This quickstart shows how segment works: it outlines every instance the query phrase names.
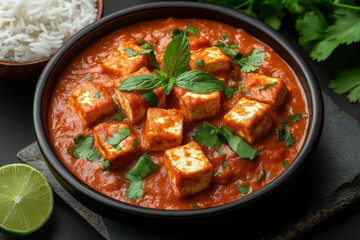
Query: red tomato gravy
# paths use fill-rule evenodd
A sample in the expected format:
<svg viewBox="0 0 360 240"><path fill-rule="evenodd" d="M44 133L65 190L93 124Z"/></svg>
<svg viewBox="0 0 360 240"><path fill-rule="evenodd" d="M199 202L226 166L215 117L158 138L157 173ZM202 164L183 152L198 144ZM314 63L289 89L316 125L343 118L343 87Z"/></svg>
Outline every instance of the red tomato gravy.
<svg viewBox="0 0 360 240"><path fill-rule="evenodd" d="M67 67L60 77L54 90L49 109L49 129L53 146L62 162L79 179L94 189L117 200L131 204L150 208L167 209L183 209L204 208L225 204L246 196L237 189L236 185L249 186L248 195L263 187L281 174L286 169L283 164L286 160L290 165L299 152L305 139L308 125L308 111L304 93L299 82L291 68L270 48L244 31L215 21L199 19L179 19L169 18L137 23L118 30L111 33L94 43L75 58ZM238 44L237 51L247 55L256 47L266 53L265 59L256 72L267 76L281 78L286 84L288 91L283 105L272 113L274 124L273 128L263 137L250 145L259 151L259 156L253 161L239 158L228 145L223 145L219 151L214 148L201 147L214 168L214 173L221 172L215 176L209 188L195 195L183 199L178 198L163 163L163 152L150 152L151 160L159 166L158 170L144 179L144 196L134 201L125 197L125 192L129 185L124 176L124 172L128 172L135 164L138 158L134 159L124 166L120 168L104 171L101 162L92 162L84 158L76 159L67 152L68 147L73 146L73 138L80 133L87 136L93 136L93 127L85 127L70 104L70 92L79 85L88 81L85 77L90 73L91 81L101 83L111 95L114 95L113 79L101 70L101 65L109 54L117 49L122 42L132 40L136 41L141 38L146 42L155 44L155 54L163 53L171 38L168 32L175 28L185 29L189 23L200 30L200 35L210 40L211 46L219 41L219 37L226 31L226 36ZM291 122L291 126L286 129L293 134L296 143L290 147L286 147L285 143L279 141L276 131L283 126L277 120L281 118L290 122L288 116L300 113L306 113L298 122ZM217 116L205 119L215 126L221 126L223 122L223 116L243 97L239 92L231 99L222 98L222 113ZM141 154L145 153L142 133L145 120L135 125L130 124L129 120L125 118L122 122L126 123L137 135L141 149ZM191 124L184 124L183 145L191 142L195 126L202 124L202 120ZM119 123L112 115L100 122ZM263 169L266 173L265 178L258 182ZM172 102L167 99L167 108L172 107ZM238 72L242 77L246 77L246 73ZM227 168L222 167L225 160ZM220 151L226 155L219 155Z"/></svg>

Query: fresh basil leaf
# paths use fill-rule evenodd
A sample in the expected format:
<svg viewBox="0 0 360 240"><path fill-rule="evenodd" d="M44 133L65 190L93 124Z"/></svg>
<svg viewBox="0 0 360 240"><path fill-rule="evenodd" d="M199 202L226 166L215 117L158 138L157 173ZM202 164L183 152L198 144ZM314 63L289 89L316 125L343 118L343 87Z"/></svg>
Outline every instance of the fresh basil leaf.
<svg viewBox="0 0 360 240"><path fill-rule="evenodd" d="M172 76L176 77L187 70L189 66L190 58L191 57L190 50L189 42L184 31L182 33L175 37L171 41L166 48L163 60L163 70L167 75L168 77L172 77Z"/></svg>
<svg viewBox="0 0 360 240"><path fill-rule="evenodd" d="M260 154L257 150L253 148L247 143L242 139L236 135L229 129L225 126L224 126L220 129L222 130L222 134L227 141L229 145L232 149L240 158L253 160Z"/></svg>
<svg viewBox="0 0 360 240"><path fill-rule="evenodd" d="M224 92L225 96L229 99L231 99L236 93L238 89L238 87L234 87L233 89L229 88L225 89Z"/></svg>
<svg viewBox="0 0 360 240"><path fill-rule="evenodd" d="M152 75L148 74L146 75L140 75L132 77L130 77L126 79L119 85L118 90L124 90L128 91L135 90L148 90L162 86L161 85L161 81L156 77Z"/></svg>
<svg viewBox="0 0 360 240"><path fill-rule="evenodd" d="M194 26L190 24L189 24L186 29L187 31L193 34L198 35L200 31Z"/></svg>
<svg viewBox="0 0 360 240"><path fill-rule="evenodd" d="M133 57L137 55L137 53L132 49L124 49L124 51L128 56Z"/></svg>
<svg viewBox="0 0 360 240"><path fill-rule="evenodd" d="M144 98L146 102L148 102L151 107L157 107L158 103L158 98L156 94L152 91L146 91L142 93L142 97Z"/></svg>
<svg viewBox="0 0 360 240"><path fill-rule="evenodd" d="M234 43L228 46L231 48L237 48L238 47L237 43Z"/></svg>
<svg viewBox="0 0 360 240"><path fill-rule="evenodd" d="M223 81L219 80L214 76L204 71L196 70L192 70L194 71L188 71L181 74L177 77L175 81L175 85L184 89L191 92L202 92L200 93L218 91L227 89L227 87Z"/></svg>
<svg viewBox="0 0 360 240"><path fill-rule="evenodd" d="M171 37L173 38L183 33L187 34L186 33L186 32L177 28L176 28L172 30L170 30L168 34L173 36Z"/></svg>
<svg viewBox="0 0 360 240"><path fill-rule="evenodd" d="M169 80L169 81L163 83L163 89L166 95L169 95L172 89L174 84L175 84L175 77L171 77Z"/></svg>
<svg viewBox="0 0 360 240"><path fill-rule="evenodd" d="M158 78L159 79L162 81L166 81L168 77L168 76L165 72L155 69L154 72L155 74Z"/></svg>
<svg viewBox="0 0 360 240"><path fill-rule="evenodd" d="M158 68L160 68L160 66L157 61L154 51L151 49L145 49L147 50L142 50L137 53L141 55L150 54L150 58L152 62L152 64Z"/></svg>
<svg viewBox="0 0 360 240"><path fill-rule="evenodd" d="M246 194L249 192L250 187L243 186L239 185L236 185L237 188L240 193L245 195Z"/></svg>

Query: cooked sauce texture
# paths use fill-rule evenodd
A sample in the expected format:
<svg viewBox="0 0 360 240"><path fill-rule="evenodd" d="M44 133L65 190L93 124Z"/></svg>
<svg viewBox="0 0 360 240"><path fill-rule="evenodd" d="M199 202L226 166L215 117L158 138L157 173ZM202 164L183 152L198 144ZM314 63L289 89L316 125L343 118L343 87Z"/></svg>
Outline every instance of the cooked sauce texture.
<svg viewBox="0 0 360 240"><path fill-rule="evenodd" d="M62 74L53 92L49 109L49 129L53 146L64 165L79 179L94 189L110 197L131 204L151 208L180 210L179 209L207 208L228 203L255 192L279 176L294 160L302 147L306 135L308 123L308 111L302 88L291 68L270 48L244 31L215 21L200 19L179 19L169 18L137 23L120 29L105 36L87 48L70 63ZM125 77L104 69L104 63L110 55L115 53L121 44L133 42L136 46L139 39L154 46L154 52L162 70L163 62L162 58L166 48L172 39L172 29L186 30L189 24L199 30L199 34L187 33L192 55L198 54L204 62L198 62L196 67L191 61L189 69L202 69L207 63L209 56L202 49L211 48L221 52L217 47L212 47L219 42L223 42L245 56L249 56L255 48L265 53L264 59L259 67L253 72L244 72L231 60L230 71L221 72L215 69L214 75L225 82L228 87L239 89L230 100L220 91L210 93L211 97L220 94L220 108L214 112L214 116L198 119L194 116L183 116L182 111L173 109L180 109L176 96L183 96L188 93L182 88L174 87L171 93L162 99L161 88L153 91L158 97L158 107L153 112L157 112L159 107L170 110L167 114L183 121L182 137L171 142L165 138L165 142L151 143L153 150L145 144L146 111L141 119L132 121L127 117L120 121L114 118L115 111L112 106L106 109L98 108L104 116L98 119L87 119L88 125L80 119L71 100L72 91L79 86L90 82L101 87L101 92L90 93L97 98L108 95L112 97L117 105L121 107L117 99L115 89L116 81L121 82L130 74L136 72L131 70L134 65L142 65L141 60L117 67L128 71ZM203 125L205 120L220 129L224 124L235 133L237 125L231 114L224 118L233 108L242 110L237 104L242 99L254 101L259 98L281 97L285 90L286 96L279 102L265 104L263 111L268 112L271 105L270 114L266 120L271 125L263 124L261 128L269 128L266 133L254 139L241 136L260 154L253 160L240 158L227 143L221 145L220 149L212 148L202 145L200 151L197 145L193 148L203 153L209 161L203 164L210 169L210 181L203 190L193 194L179 197L164 162L165 150L159 150L155 148L168 141L171 147L186 145L191 148L196 126ZM125 126L131 130L131 135L126 138L119 145L125 149L130 149L130 154L119 161L110 160L113 164L109 171L104 171L103 161L91 161L86 158L76 158L69 154L68 149L74 149L74 137L80 134L86 137L93 136L95 126L99 136L112 136L121 126ZM129 199L125 194L130 185L124 175L132 169L140 157L148 151L158 169L143 179L143 195L135 200ZM284 129L292 135L295 142L289 146L278 138L279 133L284 125L279 118L289 123ZM130 94L127 99L139 104L137 108L149 107L142 97ZM153 74L156 68L152 65L149 57L141 74ZM183 98L185 104L198 106L203 100ZM177 128L176 123L173 127L171 119L163 121L164 127ZM155 126L150 126L148 132L163 132ZM262 78L280 82L273 84L264 84ZM303 114L298 120L292 121L289 116ZM104 147L94 145L92 149L105 152ZM109 129L108 125L120 123L125 124ZM137 139L138 146L134 146L133 139ZM247 105L246 110L251 111L251 106ZM207 105L205 109L211 109L212 105ZM167 155L171 160L173 152ZM124 91L124 96L130 92ZM263 117L255 115L257 119Z"/></svg>

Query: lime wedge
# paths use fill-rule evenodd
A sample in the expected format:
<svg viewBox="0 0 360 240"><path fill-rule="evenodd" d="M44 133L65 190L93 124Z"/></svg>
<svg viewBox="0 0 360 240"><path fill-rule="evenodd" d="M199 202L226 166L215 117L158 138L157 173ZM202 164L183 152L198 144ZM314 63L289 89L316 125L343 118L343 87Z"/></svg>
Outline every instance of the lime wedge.
<svg viewBox="0 0 360 240"><path fill-rule="evenodd" d="M43 226L50 216L53 208L53 192L45 176L38 170L30 165L19 163L10 164L0 167L0 230L6 234L13 236L25 236L37 230L42 226Z"/></svg>

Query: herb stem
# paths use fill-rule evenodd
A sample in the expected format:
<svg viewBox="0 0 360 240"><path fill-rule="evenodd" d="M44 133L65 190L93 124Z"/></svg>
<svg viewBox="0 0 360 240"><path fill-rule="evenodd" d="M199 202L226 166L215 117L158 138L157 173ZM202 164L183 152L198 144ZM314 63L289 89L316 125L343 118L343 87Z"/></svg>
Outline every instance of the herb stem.
<svg viewBox="0 0 360 240"><path fill-rule="evenodd" d="M360 11L360 7L358 6L354 6L345 4L337 3L333 1L331 2L333 6L334 4L334 6L344 8L353 10Z"/></svg>

